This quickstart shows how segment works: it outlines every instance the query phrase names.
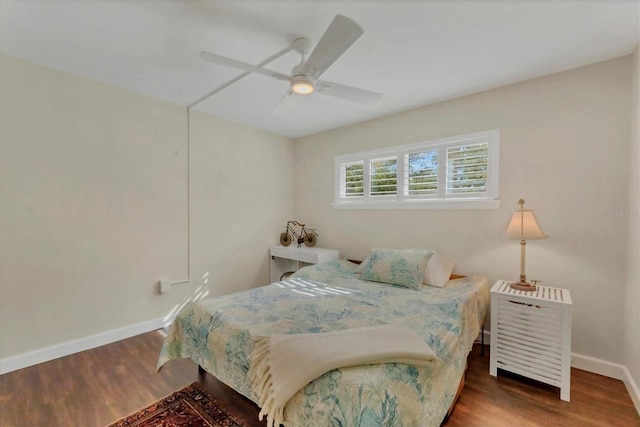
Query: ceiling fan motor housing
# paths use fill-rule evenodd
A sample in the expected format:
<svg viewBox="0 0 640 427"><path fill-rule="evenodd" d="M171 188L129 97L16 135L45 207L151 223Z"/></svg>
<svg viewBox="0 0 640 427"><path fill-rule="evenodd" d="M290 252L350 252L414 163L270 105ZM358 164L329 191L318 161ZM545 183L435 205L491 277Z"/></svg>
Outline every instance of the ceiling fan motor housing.
<svg viewBox="0 0 640 427"><path fill-rule="evenodd" d="M296 75L291 78L291 90L296 93L304 95L313 93L315 89L313 83L307 76L303 75Z"/></svg>
<svg viewBox="0 0 640 427"><path fill-rule="evenodd" d="M302 55L306 55L310 50L311 45L311 41L307 38L301 37L303 38L298 38L293 41L292 46L294 51Z"/></svg>

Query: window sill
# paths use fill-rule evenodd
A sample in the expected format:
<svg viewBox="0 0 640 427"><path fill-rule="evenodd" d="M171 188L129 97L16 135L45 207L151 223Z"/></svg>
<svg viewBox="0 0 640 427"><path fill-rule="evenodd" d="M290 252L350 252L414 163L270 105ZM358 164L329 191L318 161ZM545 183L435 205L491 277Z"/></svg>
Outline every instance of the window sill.
<svg viewBox="0 0 640 427"><path fill-rule="evenodd" d="M396 201L346 201L336 202L332 204L334 209L354 209L367 210L390 209L497 209L501 203L501 199L452 199L448 200L408 200L400 202Z"/></svg>

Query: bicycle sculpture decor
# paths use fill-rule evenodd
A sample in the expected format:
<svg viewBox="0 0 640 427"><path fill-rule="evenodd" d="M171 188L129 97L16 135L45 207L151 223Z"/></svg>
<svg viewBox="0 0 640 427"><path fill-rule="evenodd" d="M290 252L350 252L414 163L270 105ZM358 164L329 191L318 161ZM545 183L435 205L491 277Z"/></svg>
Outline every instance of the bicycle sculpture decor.
<svg viewBox="0 0 640 427"><path fill-rule="evenodd" d="M300 223L296 221L288 221L286 225L286 230L280 234L280 242L282 246L289 246L294 240L297 241L297 245L299 248L303 242L307 247L312 247L316 245L318 235L315 229L306 228L305 224ZM301 228L298 234L295 227L301 227Z"/></svg>

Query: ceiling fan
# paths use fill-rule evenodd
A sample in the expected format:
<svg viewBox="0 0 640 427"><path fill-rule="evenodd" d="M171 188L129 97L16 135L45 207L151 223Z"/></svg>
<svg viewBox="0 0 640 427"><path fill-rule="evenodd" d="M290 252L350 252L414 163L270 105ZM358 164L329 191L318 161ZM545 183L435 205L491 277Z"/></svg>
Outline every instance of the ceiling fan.
<svg viewBox="0 0 640 427"><path fill-rule="evenodd" d="M306 38L298 38L293 43L292 48L302 56L299 64L294 66L290 75L245 63L204 51L200 53L201 59L220 65L228 66L248 72L259 74L269 77L290 82L290 89L277 106L273 113L281 113L290 107L292 98L296 95L309 95L316 92L353 102L365 104L376 102L382 97L380 93L318 79L364 32L353 20L338 14L333 20L307 59L306 56L310 48L310 41Z"/></svg>

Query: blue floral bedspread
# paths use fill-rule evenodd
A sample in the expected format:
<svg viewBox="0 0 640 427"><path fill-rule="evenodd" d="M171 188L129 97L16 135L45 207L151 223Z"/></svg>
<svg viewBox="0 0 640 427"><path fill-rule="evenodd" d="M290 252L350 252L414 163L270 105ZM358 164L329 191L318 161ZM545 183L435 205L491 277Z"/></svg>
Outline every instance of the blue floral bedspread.
<svg viewBox="0 0 640 427"><path fill-rule="evenodd" d="M341 260L303 268L284 281L249 290L196 302L185 307L177 316L169 331L159 357L158 369L172 359L190 358L216 377L253 401L257 400L247 377L249 366L248 360L257 338L274 334L312 333L401 322L422 337L438 356L438 360L425 368L400 364L378 364L337 369L324 374L299 391L288 403L285 410L286 427L345 426L439 426L454 398L465 367L468 354L484 320L489 302L488 279L481 277L469 277L449 282L444 288L424 286L419 291L388 284L359 280L355 264Z"/></svg>

